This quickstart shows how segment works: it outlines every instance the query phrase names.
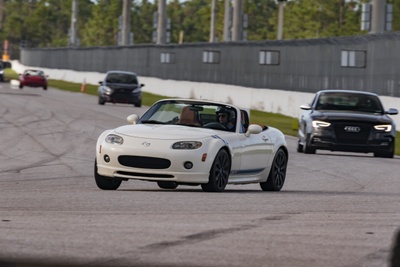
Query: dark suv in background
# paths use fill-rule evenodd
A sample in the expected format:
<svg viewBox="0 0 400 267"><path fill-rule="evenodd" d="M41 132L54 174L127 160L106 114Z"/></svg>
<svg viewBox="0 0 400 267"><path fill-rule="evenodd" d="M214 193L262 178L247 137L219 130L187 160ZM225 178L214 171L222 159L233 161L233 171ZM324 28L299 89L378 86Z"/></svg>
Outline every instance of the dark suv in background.
<svg viewBox="0 0 400 267"><path fill-rule="evenodd" d="M141 107L142 103L142 93L141 88L145 84L139 84L137 75L133 72L121 71L111 71L107 72L104 80L99 82L100 85L98 89L98 103L103 106L106 102L117 103L121 103L132 104L136 107Z"/></svg>
<svg viewBox="0 0 400 267"><path fill-rule="evenodd" d="M388 116L398 114L398 110L393 108L385 110L377 94L362 91L340 90L323 90L317 92L311 104L302 105L300 108L304 110L299 118L298 145L297 151L313 154L318 150L343 151L351 152L372 153L377 157L393 158L395 150L396 126L392 119Z"/></svg>

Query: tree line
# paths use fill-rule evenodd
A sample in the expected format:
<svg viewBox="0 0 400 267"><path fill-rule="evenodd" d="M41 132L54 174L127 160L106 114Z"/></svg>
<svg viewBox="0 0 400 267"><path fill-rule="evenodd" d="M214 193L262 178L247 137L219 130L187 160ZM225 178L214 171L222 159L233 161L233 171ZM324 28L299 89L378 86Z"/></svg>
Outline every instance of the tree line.
<svg viewBox="0 0 400 267"><path fill-rule="evenodd" d="M13 46L23 46L32 48L53 47L68 47L69 33L71 26L72 0L0 0L0 41L7 40ZM285 2L284 12L283 39L297 39L348 36L368 33L361 30L361 4L369 0L293 0ZM108 46L114 46L118 44L119 18L122 14L123 0L78 0L78 15L77 24L79 43L79 47ZM170 43L178 43L181 39L184 43L201 42L207 42L209 38L212 0L167 0L167 15L170 20ZM243 0L243 9L248 18L248 25L246 29L247 41L275 40L277 36L278 16L278 4L276 0ZM157 10L157 0L132 0L131 17L131 30L134 36L134 44L148 44L153 43L154 22L154 14ZM224 0L217 0L216 39L223 41L224 17ZM400 12L400 0L388 0L387 2L393 4L393 31L400 31L400 20L395 19Z"/></svg>

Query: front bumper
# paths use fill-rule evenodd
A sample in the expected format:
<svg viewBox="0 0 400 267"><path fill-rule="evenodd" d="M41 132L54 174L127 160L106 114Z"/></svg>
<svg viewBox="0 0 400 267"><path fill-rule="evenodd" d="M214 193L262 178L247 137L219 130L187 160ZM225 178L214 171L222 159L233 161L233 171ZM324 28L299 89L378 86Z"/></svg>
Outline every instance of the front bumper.
<svg viewBox="0 0 400 267"><path fill-rule="evenodd" d="M134 104L140 103L142 98L142 93L140 92L115 92L111 95L103 94L101 96L105 102L121 103Z"/></svg>
<svg viewBox="0 0 400 267"><path fill-rule="evenodd" d="M47 83L39 82L29 82L24 81L20 82L22 86L33 87L47 87Z"/></svg>
<svg viewBox="0 0 400 267"><path fill-rule="evenodd" d="M101 150L97 151L96 159L99 174L103 176L124 179L131 179L151 181L172 181L180 183L191 183L196 184L203 183L207 183L209 178L209 173L213 159L208 156L205 161L202 161L202 155L207 152L201 149L195 151L191 150L169 150L168 153L162 153L162 148L156 147L153 149L137 146L129 148L125 147L120 147L103 143ZM140 159L131 164L122 158L130 158ZM187 161L193 164L192 169L184 168ZM163 164L159 164L160 161L169 163Z"/></svg>
<svg viewBox="0 0 400 267"><path fill-rule="evenodd" d="M394 146L394 142L395 138L389 133L375 132L371 132L365 136L357 137L356 134L345 137L341 136L337 136L334 131L329 131L324 130L320 131L316 131L310 135L310 147L317 149L324 150L338 151L353 152L363 152L367 153L372 152L389 152L393 150Z"/></svg>

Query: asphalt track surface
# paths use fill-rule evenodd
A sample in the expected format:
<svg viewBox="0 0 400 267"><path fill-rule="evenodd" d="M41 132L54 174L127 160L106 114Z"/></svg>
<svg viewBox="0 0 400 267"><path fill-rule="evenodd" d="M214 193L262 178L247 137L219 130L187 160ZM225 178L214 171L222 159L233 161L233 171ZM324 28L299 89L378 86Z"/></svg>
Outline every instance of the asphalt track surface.
<svg viewBox="0 0 400 267"><path fill-rule="evenodd" d="M258 184L229 186L223 193L204 193L200 187L181 186L174 190L161 190L155 183L136 181L124 182L117 191L102 191L94 184L93 171L96 139L103 130L126 124L126 117L133 113L142 114L147 108L136 108L130 105L114 104L98 105L96 97L83 94L66 92L50 88L46 91L39 88L15 89L2 82L0 91L0 266L243 266L293 266L316 267L389 266L395 235L400 227L400 158L389 159L375 158L370 154L338 153L318 151L314 156L296 153L296 138L287 137L290 155L286 182L281 192L263 192Z"/></svg>

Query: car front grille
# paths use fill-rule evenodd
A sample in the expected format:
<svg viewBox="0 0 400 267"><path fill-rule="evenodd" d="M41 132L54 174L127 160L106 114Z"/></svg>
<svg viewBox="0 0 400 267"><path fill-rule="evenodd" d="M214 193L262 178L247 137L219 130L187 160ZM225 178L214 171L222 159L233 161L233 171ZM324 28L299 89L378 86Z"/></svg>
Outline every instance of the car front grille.
<svg viewBox="0 0 400 267"><path fill-rule="evenodd" d="M150 157L134 156L120 156L119 155L118 160L120 164L129 167L139 168L150 169L165 169L169 168L171 164L170 160L161 158Z"/></svg>
<svg viewBox="0 0 400 267"><path fill-rule="evenodd" d="M338 123L334 123L334 127L336 138L336 143L351 144L366 144L368 140L372 126L367 124L363 124L358 122L342 122Z"/></svg>
<svg viewBox="0 0 400 267"><path fill-rule="evenodd" d="M130 172L118 171L117 174L127 176L137 177L150 178L158 178L167 179L174 178L174 176L169 174L158 174L146 173Z"/></svg>
<svg viewBox="0 0 400 267"><path fill-rule="evenodd" d="M113 99L119 101L127 100L131 98L131 92L129 91L117 91L112 94Z"/></svg>

